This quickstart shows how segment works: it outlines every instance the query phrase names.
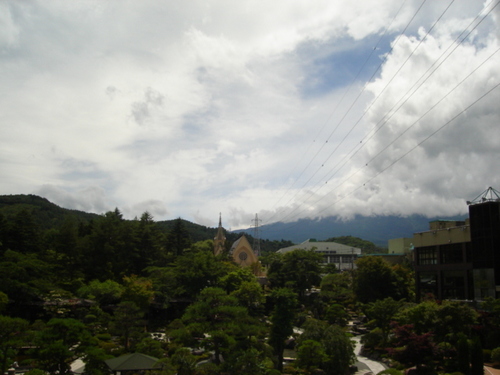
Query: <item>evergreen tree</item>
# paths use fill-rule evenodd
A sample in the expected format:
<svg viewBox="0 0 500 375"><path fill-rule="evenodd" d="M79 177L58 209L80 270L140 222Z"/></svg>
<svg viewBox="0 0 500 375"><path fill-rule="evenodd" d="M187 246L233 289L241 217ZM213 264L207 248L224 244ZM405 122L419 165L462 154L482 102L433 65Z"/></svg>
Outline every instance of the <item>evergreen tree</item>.
<svg viewBox="0 0 500 375"><path fill-rule="evenodd" d="M484 362L482 346L480 340L478 336L474 336L470 342L470 352L471 366L470 375L484 375Z"/></svg>
<svg viewBox="0 0 500 375"><path fill-rule="evenodd" d="M173 228L169 232L167 236L167 250L176 256L176 257L182 255L184 251L190 247L192 243L189 235L181 218L177 218L175 222Z"/></svg>
<svg viewBox="0 0 500 375"><path fill-rule="evenodd" d="M295 318L297 305L298 303L296 293L287 288L279 288L274 290L271 295L271 300L274 306L271 317L270 316L271 325L269 339L269 343L274 349L275 359L275 368L281 372L283 369L283 354L285 347L285 340L289 338L293 333L293 322Z"/></svg>

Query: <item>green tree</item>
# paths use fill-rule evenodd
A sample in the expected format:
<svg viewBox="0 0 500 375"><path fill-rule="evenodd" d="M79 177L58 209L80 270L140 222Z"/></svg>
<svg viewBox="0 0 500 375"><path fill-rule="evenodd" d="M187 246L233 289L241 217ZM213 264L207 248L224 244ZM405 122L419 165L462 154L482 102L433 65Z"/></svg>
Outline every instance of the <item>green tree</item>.
<svg viewBox="0 0 500 375"><path fill-rule="evenodd" d="M148 309L154 297L154 293L152 281L149 279L134 275L130 276L124 276L123 281L124 287L122 295L122 300L133 302L137 306L144 311Z"/></svg>
<svg viewBox="0 0 500 375"><path fill-rule="evenodd" d="M324 276L322 280L320 285L321 289L320 295L323 300L330 302L330 301L342 304L346 304L354 299L352 276L352 272L343 272L341 273L335 273Z"/></svg>
<svg viewBox="0 0 500 375"><path fill-rule="evenodd" d="M177 371L177 375L196 375L196 369L197 359L191 352L188 348L179 348L172 357L171 363L176 367Z"/></svg>
<svg viewBox="0 0 500 375"><path fill-rule="evenodd" d="M327 309L325 314L325 318L328 322L330 324L335 324L343 327L347 325L347 322L349 318L349 314L348 313L342 305L338 304L331 304Z"/></svg>
<svg viewBox="0 0 500 375"><path fill-rule="evenodd" d="M287 288L280 288L273 290L271 295L271 299L274 306L271 317L270 316L271 325L269 337L269 344L273 347L276 360L275 362L275 366L279 371L283 371L283 354L285 347L285 340L289 338L293 333L293 323L296 313L295 311L298 303L296 293Z"/></svg>
<svg viewBox="0 0 500 375"><path fill-rule="evenodd" d="M323 343L328 360L324 362L322 367L326 373L336 375L343 375L348 373L350 365L354 363L355 358L354 349L354 344L347 333L340 327L335 325L332 325L327 328L323 339Z"/></svg>
<svg viewBox="0 0 500 375"><path fill-rule="evenodd" d="M245 281L240 285L238 289L231 293L232 296L236 297L240 305L246 307L250 315L256 317L260 315L264 306L265 300L265 296L262 287L255 279L251 281Z"/></svg>
<svg viewBox="0 0 500 375"><path fill-rule="evenodd" d="M49 321L42 331L38 332L35 338L35 343L38 347L35 351L38 364L39 367L51 373L66 374L70 373L70 363L76 358L83 356L91 341L91 336L84 324L74 319L66 319L54 318Z"/></svg>
<svg viewBox="0 0 500 375"><path fill-rule="evenodd" d="M169 232L167 236L167 242L166 246L168 251L174 254L174 256L179 256L183 254L183 252L191 246L192 242L183 222L181 218L175 220L173 228Z"/></svg>
<svg viewBox="0 0 500 375"><path fill-rule="evenodd" d="M458 371L465 375L470 375L470 346L466 335L460 335L457 344L457 367Z"/></svg>
<svg viewBox="0 0 500 375"><path fill-rule="evenodd" d="M162 242L164 242L164 237L160 231L152 215L146 211L141 216L137 230L137 236L138 240L137 247L137 253L138 257L135 263L135 267L132 272L139 275L143 275L145 269L150 266L165 266L169 261Z"/></svg>
<svg viewBox="0 0 500 375"><path fill-rule="evenodd" d="M84 286L77 291L78 295L84 298L94 299L102 306L118 303L122 295L124 289L122 285L112 280L98 281L100 280L93 280L86 286Z"/></svg>
<svg viewBox="0 0 500 375"><path fill-rule="evenodd" d="M175 282L173 294L177 297L191 298L195 298L205 287L218 285L220 278L225 275L231 266L227 263L222 262L213 255L213 241L208 240L201 242L195 244L181 255L177 257L174 263L172 271L175 278Z"/></svg>
<svg viewBox="0 0 500 375"><path fill-rule="evenodd" d="M254 275L249 268L243 268L235 266L235 269L227 273L226 275L222 276L218 284L228 293L234 292L235 290L239 289L243 282L251 282L256 280Z"/></svg>
<svg viewBox="0 0 500 375"><path fill-rule="evenodd" d="M379 344L383 347L386 345L388 336L390 331L390 327L391 323L398 312L402 307L402 301L396 301L390 297L385 298L385 299L372 302L365 306L364 312L367 317L371 320L370 324L380 329L382 333L382 342Z"/></svg>
<svg viewBox="0 0 500 375"><path fill-rule="evenodd" d="M115 332L121 336L124 344L125 351L128 351L131 346L131 340L133 339L137 340L144 329L145 323L142 319L145 313L133 302L129 301L124 301L119 304L114 313L114 318L112 322L112 331Z"/></svg>
<svg viewBox="0 0 500 375"><path fill-rule="evenodd" d="M456 342L457 335L462 334L469 336L471 336L472 330L472 326L476 324L478 316L477 312L466 304L458 301L443 301L441 305L438 306L437 313L437 323L434 329L436 337L436 341L449 341L453 343Z"/></svg>
<svg viewBox="0 0 500 375"><path fill-rule="evenodd" d="M415 279L413 270L406 266L401 264L397 264L392 267L396 281L395 282L397 297L399 299L404 299L408 301L415 301Z"/></svg>
<svg viewBox="0 0 500 375"><path fill-rule="evenodd" d="M36 302L41 302L43 295L54 289L53 275L51 265L39 259L38 254L24 254L10 250L7 250L4 254L2 261L0 263L0 291L4 293L8 296L10 304L9 308L11 314L22 317L27 315L33 311L26 311L26 305L36 306Z"/></svg>
<svg viewBox="0 0 500 375"><path fill-rule="evenodd" d="M308 340L313 340L320 343L323 347L326 358L321 364L321 368L328 374L343 375L347 373L350 365L354 362L355 358L354 349L354 344L347 333L340 327L336 325L330 325L323 321L312 319L308 319L304 325L304 332L299 338L298 343L299 347Z"/></svg>
<svg viewBox="0 0 500 375"><path fill-rule="evenodd" d="M265 360L263 352L255 348L251 348L244 351L237 351L235 360L231 361L231 366L223 365L224 370L228 373L234 374L251 375L263 375L267 374L267 369L265 365Z"/></svg>
<svg viewBox="0 0 500 375"><path fill-rule="evenodd" d="M321 366L328 358L324 350L323 346L320 342L313 340L305 340L298 346L297 353L297 366L304 369L310 373Z"/></svg>
<svg viewBox="0 0 500 375"><path fill-rule="evenodd" d="M40 230L34 219L32 213L26 209L22 209L14 215L12 219L8 222L9 224L7 228L6 244L4 246L8 249L25 254L30 253L39 253L41 249L41 241Z"/></svg>
<svg viewBox="0 0 500 375"><path fill-rule="evenodd" d="M109 368L104 361L114 357L111 355L106 353L104 349L96 345L94 346L90 346L86 348L83 358L83 362L85 363L85 373L95 375L109 375Z"/></svg>
<svg viewBox="0 0 500 375"><path fill-rule="evenodd" d="M26 338L25 333L28 327L28 322L20 318L14 318L0 315L0 370L2 374L6 373L9 364L17 353L17 349L24 344Z"/></svg>
<svg viewBox="0 0 500 375"><path fill-rule="evenodd" d="M357 268L355 272L354 283L354 291L359 302L363 303L367 303L388 297L397 298L397 290L395 286L396 278L392 269L388 263L381 258L373 256L359 258L356 262Z"/></svg>
<svg viewBox="0 0 500 375"><path fill-rule="evenodd" d="M500 363L500 347L497 347L491 351L491 359L493 363Z"/></svg>
<svg viewBox="0 0 500 375"><path fill-rule="evenodd" d="M321 267L322 256L314 251L310 250L303 250L299 249L285 253L282 258L277 258L271 265L268 272L268 277L269 281L273 287L286 287L295 291L301 299L304 297L306 290L310 289L314 286L319 286L321 281L322 265Z"/></svg>
<svg viewBox="0 0 500 375"><path fill-rule="evenodd" d="M484 361L483 354L482 345L478 336L474 336L471 341L470 344L471 372L470 370L470 375L484 375Z"/></svg>
<svg viewBox="0 0 500 375"><path fill-rule="evenodd" d="M188 307L182 319L186 324L186 329L191 332L193 337L205 337L201 342L203 347L214 352L214 361L218 366L221 362L221 355L235 349L237 345L240 347L248 347L250 343L250 338L259 334L260 329L256 321L249 316L246 308L239 306L236 298L228 295L222 288L209 287L204 289L200 294L197 301Z"/></svg>
<svg viewBox="0 0 500 375"><path fill-rule="evenodd" d="M164 357L165 351L161 342L150 337L145 337L137 344L136 348L136 352L142 353L153 357L160 358Z"/></svg>
<svg viewBox="0 0 500 375"><path fill-rule="evenodd" d="M425 301L418 304L410 304L400 311L396 318L396 319L400 325L406 325L411 324L415 333L418 334L422 334L435 331L439 319L438 316L439 305L434 301L428 300L430 301Z"/></svg>

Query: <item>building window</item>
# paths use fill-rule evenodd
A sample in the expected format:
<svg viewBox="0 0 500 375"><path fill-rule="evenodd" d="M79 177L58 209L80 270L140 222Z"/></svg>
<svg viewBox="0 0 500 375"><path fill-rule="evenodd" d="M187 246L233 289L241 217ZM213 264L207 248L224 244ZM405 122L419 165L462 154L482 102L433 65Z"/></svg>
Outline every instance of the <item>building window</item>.
<svg viewBox="0 0 500 375"><path fill-rule="evenodd" d="M419 275L419 282L420 296L422 296L431 295L435 297L438 295L437 292L437 273L431 272L421 272Z"/></svg>
<svg viewBox="0 0 500 375"><path fill-rule="evenodd" d="M417 261L418 265L430 265L437 264L437 248L433 246L419 248L417 248Z"/></svg>
<svg viewBox="0 0 500 375"><path fill-rule="evenodd" d="M465 272L463 271L444 271L442 275L443 290L442 294L442 298L449 299L465 299L465 283L466 285Z"/></svg>
<svg viewBox="0 0 500 375"><path fill-rule="evenodd" d="M463 254L463 248L461 243L454 244L442 245L440 247L441 264L445 264L464 263L465 261Z"/></svg>

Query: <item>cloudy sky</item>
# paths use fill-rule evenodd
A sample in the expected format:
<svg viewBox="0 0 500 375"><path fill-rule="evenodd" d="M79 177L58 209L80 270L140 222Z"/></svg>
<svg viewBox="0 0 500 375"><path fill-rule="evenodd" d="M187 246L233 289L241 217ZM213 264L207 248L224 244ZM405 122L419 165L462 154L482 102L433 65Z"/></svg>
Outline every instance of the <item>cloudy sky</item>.
<svg viewBox="0 0 500 375"><path fill-rule="evenodd" d="M65 208L101 213L118 207L128 219L148 211L158 220L182 218L208 226L216 226L221 212L225 228L249 227L257 212L263 224L307 217L398 214L453 215L466 212L466 203L490 186L500 189L500 67L499 38L500 7L497 0L405 0L372 0L361 3L350 0L248 0L132 1L0 0L0 194L38 194Z"/></svg>

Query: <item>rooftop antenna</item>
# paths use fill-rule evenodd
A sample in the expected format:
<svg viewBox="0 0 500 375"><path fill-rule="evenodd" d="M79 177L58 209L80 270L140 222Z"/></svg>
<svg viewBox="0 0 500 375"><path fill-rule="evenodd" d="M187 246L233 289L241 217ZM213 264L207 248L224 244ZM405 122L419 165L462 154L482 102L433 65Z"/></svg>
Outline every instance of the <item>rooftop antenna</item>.
<svg viewBox="0 0 500 375"><path fill-rule="evenodd" d="M258 214L256 212L255 217L256 218L251 221L254 222L254 234L253 247L254 253L258 256L260 256L260 234L259 221L262 221L258 218Z"/></svg>
<svg viewBox="0 0 500 375"><path fill-rule="evenodd" d="M467 201L468 206L469 205L486 202L496 201L500 201L500 192L491 187L487 189L471 201Z"/></svg>

